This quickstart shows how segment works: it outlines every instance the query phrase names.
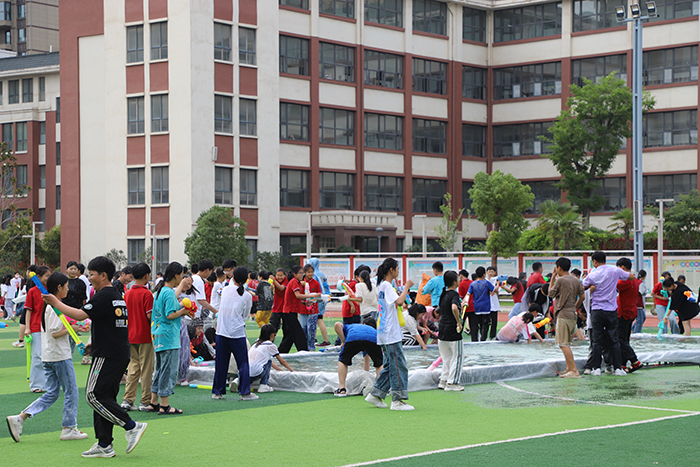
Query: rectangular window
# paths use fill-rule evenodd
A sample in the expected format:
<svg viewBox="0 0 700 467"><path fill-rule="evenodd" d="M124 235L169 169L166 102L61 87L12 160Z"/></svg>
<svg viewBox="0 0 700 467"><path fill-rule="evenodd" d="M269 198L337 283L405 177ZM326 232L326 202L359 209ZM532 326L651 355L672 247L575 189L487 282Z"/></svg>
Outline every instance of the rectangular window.
<svg viewBox="0 0 700 467"><path fill-rule="evenodd" d="M20 95L19 84L19 80L9 80L8 83L8 104L15 104L19 103Z"/></svg>
<svg viewBox="0 0 700 467"><path fill-rule="evenodd" d="M230 134L233 134L232 125L232 97L228 96L215 95L215 132Z"/></svg>
<svg viewBox="0 0 700 467"><path fill-rule="evenodd" d="M320 207L323 209L354 209L354 174L326 172L320 172Z"/></svg>
<svg viewBox="0 0 700 467"><path fill-rule="evenodd" d="M11 45L12 43L11 30L9 30L5 32L5 44L7 45Z"/></svg>
<svg viewBox="0 0 700 467"><path fill-rule="evenodd" d="M309 10L309 5L308 0L279 0L279 4L282 5L305 10Z"/></svg>
<svg viewBox="0 0 700 467"><path fill-rule="evenodd" d="M354 82L355 66L355 48L326 43L319 43L320 78L331 80L349 82Z"/></svg>
<svg viewBox="0 0 700 467"><path fill-rule="evenodd" d="M232 185L233 169L222 167L215 167L215 204L224 204L229 205L233 204L233 190Z"/></svg>
<svg viewBox="0 0 700 467"><path fill-rule="evenodd" d="M561 192L555 185L557 181L536 181L534 182L530 182L524 183L530 186L531 192L536 196L533 202L533 206L525 211L526 214L540 214L540 205L545 201L551 200L559 202L561 201Z"/></svg>
<svg viewBox="0 0 700 467"><path fill-rule="evenodd" d="M44 103L45 99L46 90L45 81L45 77L40 77L39 80L39 101ZM1 90L0 92L0 105L1 103Z"/></svg>
<svg viewBox="0 0 700 467"><path fill-rule="evenodd" d="M479 100L486 100L486 90L487 70L485 69L468 66L463 66L462 87L462 94L464 98L469 98Z"/></svg>
<svg viewBox="0 0 700 467"><path fill-rule="evenodd" d="M652 85L697 81L698 79L698 45L692 46L661 50L649 51L643 53L643 77L645 86Z"/></svg>
<svg viewBox="0 0 700 467"><path fill-rule="evenodd" d="M14 128L12 123L2 124L3 136L3 140L6 144L7 150L14 153Z"/></svg>
<svg viewBox="0 0 700 467"><path fill-rule="evenodd" d="M280 207L309 207L309 171L280 169Z"/></svg>
<svg viewBox="0 0 700 467"><path fill-rule="evenodd" d="M4 82L0 81L0 105L4 104L3 103L3 83Z"/></svg>
<svg viewBox="0 0 700 467"><path fill-rule="evenodd" d="M280 35L279 39L280 43L280 72L284 73L307 76L309 75L309 40L299 38Z"/></svg>
<svg viewBox="0 0 700 467"><path fill-rule="evenodd" d="M17 139L17 143L16 152L26 152L28 148L27 143L28 138L27 131L27 122L16 123Z"/></svg>
<svg viewBox="0 0 700 467"><path fill-rule="evenodd" d="M39 211L39 220L41 223L37 225L37 227L40 232L44 232L46 229L46 209L44 208L40 208Z"/></svg>
<svg viewBox="0 0 700 467"><path fill-rule="evenodd" d="M248 169L240 169L240 205L253 206L257 205L257 171Z"/></svg>
<svg viewBox="0 0 700 467"><path fill-rule="evenodd" d="M605 204L598 212L606 212L619 211L627 207L626 202L626 181L625 177L611 177L599 180L601 183L597 193L605 198Z"/></svg>
<svg viewBox="0 0 700 467"><path fill-rule="evenodd" d="M354 0L319 0L319 11L321 13L348 18L355 18L354 9Z"/></svg>
<svg viewBox="0 0 700 467"><path fill-rule="evenodd" d="M156 241L156 266L158 271L164 271L169 263L169 238L158 238Z"/></svg>
<svg viewBox="0 0 700 467"><path fill-rule="evenodd" d="M5 1L7 2L3 2L3 17L5 21L12 21L12 3L9 1Z"/></svg>
<svg viewBox="0 0 700 467"><path fill-rule="evenodd" d="M320 108L320 143L333 144L350 146L354 145L354 128L355 112L351 111L336 109L324 108Z"/></svg>
<svg viewBox="0 0 700 467"><path fill-rule="evenodd" d="M17 7L17 18L19 19L26 18L26 5L24 4L18 4Z"/></svg>
<svg viewBox="0 0 700 467"><path fill-rule="evenodd" d="M651 175L643 177L643 189L644 197L643 202L645 206L658 206L657 199L672 199L679 200L680 195L688 194L693 190L697 190L697 174L675 174L671 175Z"/></svg>
<svg viewBox="0 0 700 467"><path fill-rule="evenodd" d="M440 207L444 201L444 196L447 191L447 182L444 180L437 180L413 178L413 212L424 213L440 213Z"/></svg>
<svg viewBox="0 0 700 467"><path fill-rule="evenodd" d="M623 24L617 22L615 7L621 4L618 0L574 0L573 19L573 32L588 31L614 27Z"/></svg>
<svg viewBox="0 0 700 467"><path fill-rule="evenodd" d="M465 213L471 211L472 205L472 200L469 194L469 190L474 186L474 182L470 181L462 181L462 207L465 211Z"/></svg>
<svg viewBox="0 0 700 467"><path fill-rule="evenodd" d="M61 186L56 186L56 209L59 210L61 209Z"/></svg>
<svg viewBox="0 0 700 467"><path fill-rule="evenodd" d="M447 76L447 64L440 62L414 58L413 61L413 90L417 92L421 92L444 95L446 94Z"/></svg>
<svg viewBox="0 0 700 467"><path fill-rule="evenodd" d="M137 26L131 26L127 27L127 63L134 63L143 62L144 58L144 48L143 25L139 25Z"/></svg>
<svg viewBox="0 0 700 467"><path fill-rule="evenodd" d="M46 188L46 166L41 164L40 169L40 184L39 188Z"/></svg>
<svg viewBox="0 0 700 467"><path fill-rule="evenodd" d="M56 165L59 166L61 165L61 144L62 143L58 142L56 144Z"/></svg>
<svg viewBox="0 0 700 467"><path fill-rule="evenodd" d="M661 21L673 19L678 19L699 15L698 0L657 0L656 2L657 12L659 16L655 18L652 18L648 21Z"/></svg>
<svg viewBox="0 0 700 467"><path fill-rule="evenodd" d="M615 76L625 81L627 80L627 57L626 54L614 55L572 60L572 78L573 83L579 86L584 86L583 77L595 83L611 73L615 73Z"/></svg>
<svg viewBox="0 0 700 467"><path fill-rule="evenodd" d="M446 142L447 122L413 118L413 151L418 152L441 154L446 154Z"/></svg>
<svg viewBox="0 0 700 467"><path fill-rule="evenodd" d="M13 181L14 175L9 167L0 167L0 177L2 180L2 196L12 196L14 190Z"/></svg>
<svg viewBox="0 0 700 467"><path fill-rule="evenodd" d="M239 101L239 127L240 135L253 136L257 136L256 125L256 107L257 101L252 99L245 99L241 98Z"/></svg>
<svg viewBox="0 0 700 467"><path fill-rule="evenodd" d="M477 157L481 158L486 157L485 149L486 139L486 127L469 124L462 124L462 155L468 157Z"/></svg>
<svg viewBox="0 0 700 467"><path fill-rule="evenodd" d="M387 176L365 175L365 210L374 211L393 211L398 212L403 211L403 178Z"/></svg>
<svg viewBox="0 0 700 467"><path fill-rule="evenodd" d="M145 204L145 169L141 168L137 168L133 169L128 169L128 205L141 205Z"/></svg>
<svg viewBox="0 0 700 467"><path fill-rule="evenodd" d="M18 42L26 42L26 29L24 28L19 28L18 31Z"/></svg>
<svg viewBox="0 0 700 467"><path fill-rule="evenodd" d="M129 265L134 265L141 262L146 258L144 258L145 246L145 239L127 239L128 245L127 259Z"/></svg>
<svg viewBox="0 0 700 467"><path fill-rule="evenodd" d="M388 115L384 115L369 113L365 113L365 146L371 148L377 148L399 150L403 150L403 117Z"/></svg>
<svg viewBox="0 0 700 467"><path fill-rule="evenodd" d="M231 37L232 31L232 27L226 24L214 23L214 59L230 62L231 61L232 45Z"/></svg>
<svg viewBox="0 0 700 467"><path fill-rule="evenodd" d="M510 9L498 10L494 11L494 42L500 42L550 36L561 34L562 26L562 2L556 2Z"/></svg>
<svg viewBox="0 0 700 467"><path fill-rule="evenodd" d="M494 126L493 131L494 158L507 157L515 157L547 154L551 152L547 147L547 143L540 141L539 137L543 135L548 135L548 130L553 124L553 122L543 122L541 123L530 123L510 125Z"/></svg>
<svg viewBox="0 0 700 467"><path fill-rule="evenodd" d="M144 113L144 97L133 97L128 99L128 134L142 134L145 132Z"/></svg>
<svg viewBox="0 0 700 467"><path fill-rule="evenodd" d="M486 11L474 9L466 7L463 7L463 39L484 43L486 42Z"/></svg>
<svg viewBox="0 0 700 467"><path fill-rule="evenodd" d="M446 3L430 0L413 0L413 30L446 36L447 8Z"/></svg>
<svg viewBox="0 0 700 467"><path fill-rule="evenodd" d="M160 22L150 24L151 32L151 60L162 60L168 58L168 33L167 22Z"/></svg>
<svg viewBox="0 0 700 467"><path fill-rule="evenodd" d="M256 32L254 29L239 27L239 60L240 64L255 65L256 63Z"/></svg>
<svg viewBox="0 0 700 467"><path fill-rule="evenodd" d="M46 122L40 122L40 139L39 144L46 144Z"/></svg>
<svg viewBox="0 0 700 467"><path fill-rule="evenodd" d="M0 224L0 230L4 230L9 226L12 221L13 217L13 211L9 209L4 209L2 212L2 220Z"/></svg>
<svg viewBox="0 0 700 467"><path fill-rule="evenodd" d="M60 123L60 97L56 97L56 101L55 99L56 105L56 123Z"/></svg>
<svg viewBox="0 0 700 467"><path fill-rule="evenodd" d="M151 95L151 117L152 123L151 132L163 132L168 131L169 125L168 94L162 95Z"/></svg>
<svg viewBox="0 0 700 467"><path fill-rule="evenodd" d="M29 102L33 102L33 78L29 78L27 79L22 79L22 102L25 103Z"/></svg>
<svg viewBox="0 0 700 467"><path fill-rule="evenodd" d="M165 204L169 203L169 167L152 167L152 179L151 183L152 189L152 204Z"/></svg>
<svg viewBox="0 0 700 467"><path fill-rule="evenodd" d="M520 98L561 94L562 87L561 80L561 62L554 62L542 64L494 69L494 98L495 100Z"/></svg>
<svg viewBox="0 0 700 467"><path fill-rule="evenodd" d="M280 102L280 140L305 141L309 141L309 106L304 105Z"/></svg>
<svg viewBox="0 0 700 467"><path fill-rule="evenodd" d="M365 58L365 64L364 68L365 72L364 84L399 89L403 89L403 56L369 50L365 50L364 56Z"/></svg>
<svg viewBox="0 0 700 467"><path fill-rule="evenodd" d="M681 110L683 111L661 112L651 113L644 115L644 148L659 147L696 145L698 130L697 110Z"/></svg>
<svg viewBox="0 0 700 467"><path fill-rule="evenodd" d="M28 186L27 188L28 178L28 170L27 165L17 165L16 170L16 175L15 188L18 193L22 196L26 196L28 192Z"/></svg>
<svg viewBox="0 0 700 467"><path fill-rule="evenodd" d="M365 21L375 23L387 25L402 28L403 26L403 0L365 0Z"/></svg>

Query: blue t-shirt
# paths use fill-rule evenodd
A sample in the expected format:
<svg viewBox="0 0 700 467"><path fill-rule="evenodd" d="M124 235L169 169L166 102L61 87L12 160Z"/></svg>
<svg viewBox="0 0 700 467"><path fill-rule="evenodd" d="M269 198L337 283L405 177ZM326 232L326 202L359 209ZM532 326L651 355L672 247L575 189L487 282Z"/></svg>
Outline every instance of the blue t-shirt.
<svg viewBox="0 0 700 467"><path fill-rule="evenodd" d="M156 352L175 349L180 349L181 318L171 320L167 318L168 315L181 309L182 308L172 288L164 286L157 295L153 304L151 332L153 336L154 349Z"/></svg>
<svg viewBox="0 0 700 467"><path fill-rule="evenodd" d="M362 341L367 341L372 342L376 344L377 340L377 331L372 327L368 325L358 324L352 324L348 325L343 325L343 332L345 336L345 342Z"/></svg>
<svg viewBox="0 0 700 467"><path fill-rule="evenodd" d="M444 275L435 276L428 281L422 290L423 294L430 293L431 297L431 305L434 307L438 307L439 305L441 295L445 286L444 279Z"/></svg>
<svg viewBox="0 0 700 467"><path fill-rule="evenodd" d="M471 283L468 292L469 295L473 295L474 299L475 314L488 314L491 310L490 292L494 291L494 286L487 280L481 279L483 280L478 280Z"/></svg>

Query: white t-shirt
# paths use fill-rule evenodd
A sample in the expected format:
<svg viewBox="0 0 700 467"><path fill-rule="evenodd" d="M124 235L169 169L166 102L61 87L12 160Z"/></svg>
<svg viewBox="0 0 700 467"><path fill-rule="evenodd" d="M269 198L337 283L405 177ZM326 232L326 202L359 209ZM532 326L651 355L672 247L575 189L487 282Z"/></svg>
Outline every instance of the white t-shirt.
<svg viewBox="0 0 700 467"><path fill-rule="evenodd" d="M218 311L221 301L221 293L223 289L223 283L217 281L213 284L212 288L211 301L211 305Z"/></svg>
<svg viewBox="0 0 700 467"><path fill-rule="evenodd" d="M51 306L47 305L45 308L45 321L46 329L42 329L41 334L42 362L56 362L71 359L72 355L70 346L69 335L67 334L57 339L52 336L52 333L60 331L64 329L64 325L56 314Z"/></svg>
<svg viewBox="0 0 700 467"><path fill-rule="evenodd" d="M243 296L238 294L238 288L233 282L230 287L225 287L222 292L217 322L217 335L230 338L245 338L245 320L249 315L252 304L252 297L249 293L243 292Z"/></svg>
<svg viewBox="0 0 700 467"><path fill-rule="evenodd" d="M398 321L396 302L399 296L391 284L385 280L377 287L378 295L378 301L380 306L379 315L379 321L377 327L377 344L382 345L397 343L402 341L402 333Z"/></svg>
<svg viewBox="0 0 700 467"><path fill-rule="evenodd" d="M265 341L256 346L254 344L250 349L248 355L250 376L254 377L262 374L264 365L273 358L280 354L276 345L270 341Z"/></svg>
<svg viewBox="0 0 700 467"><path fill-rule="evenodd" d="M378 312L377 286L373 284L372 291L369 291L367 285L362 282L358 282L356 285L356 297L361 297L362 299L360 306L361 315L364 316L368 315L371 312Z"/></svg>
<svg viewBox="0 0 700 467"><path fill-rule="evenodd" d="M86 301L89 301L92 293L93 288L92 285L89 280L85 275L81 275L80 278L85 284L86 286Z"/></svg>
<svg viewBox="0 0 700 467"><path fill-rule="evenodd" d="M490 296L491 310L492 311L499 311L501 310L498 292L497 291L492 295ZM488 279L490 283L494 286L495 289L498 284L498 278L495 276Z"/></svg>
<svg viewBox="0 0 700 467"><path fill-rule="evenodd" d="M401 329L403 334L406 335L414 336L418 334L417 323L415 319L409 314L406 309L403 313L405 324Z"/></svg>
<svg viewBox="0 0 700 467"><path fill-rule="evenodd" d="M199 300L206 300L205 287L204 280L197 274L193 274L192 278L193 282L193 286L196 290L194 293L194 298L197 302L197 311L195 314L195 318L201 317L201 311L203 307L199 304Z"/></svg>

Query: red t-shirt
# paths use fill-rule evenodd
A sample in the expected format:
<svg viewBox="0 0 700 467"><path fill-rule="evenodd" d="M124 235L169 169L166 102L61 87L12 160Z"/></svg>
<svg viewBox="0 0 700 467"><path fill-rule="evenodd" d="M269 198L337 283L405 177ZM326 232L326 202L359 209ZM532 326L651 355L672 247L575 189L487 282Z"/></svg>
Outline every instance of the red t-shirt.
<svg viewBox="0 0 700 467"><path fill-rule="evenodd" d="M461 281L458 288L458 292L460 299L463 299L466 295L472 282L469 278ZM466 312L474 312L474 298L471 294L468 304Z"/></svg>
<svg viewBox="0 0 700 467"><path fill-rule="evenodd" d="M543 277L539 272L533 272L529 277L527 283L527 287L529 287L533 284L542 283L540 284L545 284L546 282Z"/></svg>
<svg viewBox="0 0 700 467"><path fill-rule="evenodd" d="M521 303L522 299L523 296L525 292L520 281L516 281L515 286L514 284L515 291L512 295L515 304L516 303Z"/></svg>
<svg viewBox="0 0 700 467"><path fill-rule="evenodd" d="M255 292L259 283L257 280L250 280L247 285L251 290ZM254 294L251 301L256 302L260 299L256 293L255 296Z"/></svg>
<svg viewBox="0 0 700 467"><path fill-rule="evenodd" d="M318 301L310 301L303 306L304 310L299 312L302 314L318 314ZM312 278L310 281L305 281L308 285L308 289L310 294L317 293L321 293L321 287L318 281ZM306 291L302 292L306 294Z"/></svg>
<svg viewBox="0 0 700 467"><path fill-rule="evenodd" d="M205 295L207 302L211 303L211 296L213 287L207 280L205 283Z"/></svg>
<svg viewBox="0 0 700 467"><path fill-rule="evenodd" d="M299 292L300 294L304 294L304 289L296 278L292 278L289 282L285 291L284 313L306 313L306 308L301 299L297 299L294 292Z"/></svg>
<svg viewBox="0 0 700 467"><path fill-rule="evenodd" d="M125 299L128 315L129 344L144 344L151 343L151 323L148 314L152 312L154 299L152 294L146 286L142 285L135 285L125 293Z"/></svg>
<svg viewBox="0 0 700 467"><path fill-rule="evenodd" d="M273 303L272 312L277 313L281 313L284 311L285 299L285 293L286 289L284 290L279 290L273 283L272 287L274 291L274 299ZM278 282L276 278L272 279L277 283L284 286L288 285L288 280L285 278L282 282Z"/></svg>
<svg viewBox="0 0 700 467"><path fill-rule="evenodd" d="M358 302L353 302L348 300L344 300L342 304L341 311L341 316L344 318L349 318L356 315L360 315L360 307ZM354 293L356 292L356 281L352 280L346 283L349 289Z"/></svg>
<svg viewBox="0 0 700 467"><path fill-rule="evenodd" d="M658 295L662 295L663 286L661 281L654 286L652 290L652 294ZM664 300L656 298L654 298L654 304L656 305L660 305L664 307L668 306L668 299Z"/></svg>
<svg viewBox="0 0 700 467"><path fill-rule="evenodd" d="M30 333L41 332L41 320L44 310L45 304L42 297L42 294L38 287L34 286L27 293L24 306L25 310L32 310L29 325Z"/></svg>
<svg viewBox="0 0 700 467"><path fill-rule="evenodd" d="M618 313L618 317L627 320L635 319L637 316L637 302L638 290L640 281L636 279L632 280L619 280L617 284L617 289L619 293L617 299Z"/></svg>

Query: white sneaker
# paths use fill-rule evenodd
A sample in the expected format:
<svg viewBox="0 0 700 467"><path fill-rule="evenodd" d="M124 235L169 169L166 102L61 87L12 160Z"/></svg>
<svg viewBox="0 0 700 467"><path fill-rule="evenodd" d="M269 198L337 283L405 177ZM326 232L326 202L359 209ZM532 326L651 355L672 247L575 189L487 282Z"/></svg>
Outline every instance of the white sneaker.
<svg viewBox="0 0 700 467"><path fill-rule="evenodd" d="M591 375L594 376L601 376L601 370L600 368L596 368L591 371Z"/></svg>
<svg viewBox="0 0 700 467"><path fill-rule="evenodd" d="M114 457L116 454L114 450L112 444L111 444L105 448L99 446L99 443L95 443L89 450L82 453L82 457L91 458L95 458L102 457L107 458Z"/></svg>
<svg viewBox="0 0 700 467"><path fill-rule="evenodd" d="M147 423L136 422L136 426L132 429L125 432L125 437L127 441L127 445L126 454L132 452L139 442L141 438L147 427Z"/></svg>
<svg viewBox="0 0 700 467"><path fill-rule="evenodd" d="M78 427L74 427L70 428L63 428L59 440L79 440L88 438L88 434L81 431L76 428Z"/></svg>
<svg viewBox="0 0 700 467"><path fill-rule="evenodd" d="M20 442L20 437L22 432L23 422L22 418L18 415L10 416L6 417L8 428L13 440L16 442Z"/></svg>
<svg viewBox="0 0 700 467"><path fill-rule="evenodd" d="M225 399L223 398L225 397L221 394L212 394L212 399L219 400Z"/></svg>
<svg viewBox="0 0 700 467"><path fill-rule="evenodd" d="M625 376L628 374L623 369L619 368L615 370L614 375L615 376Z"/></svg>
<svg viewBox="0 0 700 467"><path fill-rule="evenodd" d="M241 396L241 400L244 401L250 401L260 399L258 398L260 397L253 393L248 393L250 394L243 395Z"/></svg>
<svg viewBox="0 0 700 467"><path fill-rule="evenodd" d="M261 384L258 389L257 392L260 393L267 393L272 392L275 390L273 388L266 384Z"/></svg>
<svg viewBox="0 0 700 467"><path fill-rule="evenodd" d="M376 396L370 394L364 399L368 402L374 405L379 408L384 408L388 407L386 403L384 403L381 399Z"/></svg>
<svg viewBox="0 0 700 467"><path fill-rule="evenodd" d="M127 411L132 411L136 410L136 406L132 403L130 403L126 400L124 400L121 405L121 407Z"/></svg>
<svg viewBox="0 0 700 467"><path fill-rule="evenodd" d="M190 383L189 382L188 380L185 380L178 383L181 387L182 386L188 387Z"/></svg>
<svg viewBox="0 0 700 467"><path fill-rule="evenodd" d="M239 378L235 378L231 383L229 387L229 391L232 393L236 393L238 390L239 382Z"/></svg>
<svg viewBox="0 0 700 467"><path fill-rule="evenodd" d="M151 409L149 405L147 404L139 403L138 411L150 411Z"/></svg>
<svg viewBox="0 0 700 467"><path fill-rule="evenodd" d="M438 385L438 389L445 389L446 385L447 384L445 380L440 380Z"/></svg>
<svg viewBox="0 0 700 467"><path fill-rule="evenodd" d="M11 344L15 347L22 348L24 347L24 342L16 341Z"/></svg>
<svg viewBox="0 0 700 467"><path fill-rule="evenodd" d="M458 384L447 384L444 389L446 391L463 391L464 389L464 387Z"/></svg>
<svg viewBox="0 0 700 467"><path fill-rule="evenodd" d="M408 411L410 411L414 410L414 407L402 401L393 401L391 405L390 411L391 410Z"/></svg>
<svg viewBox="0 0 700 467"><path fill-rule="evenodd" d="M590 368L586 368L583 373L585 375L590 375L592 374L592 370Z"/></svg>

